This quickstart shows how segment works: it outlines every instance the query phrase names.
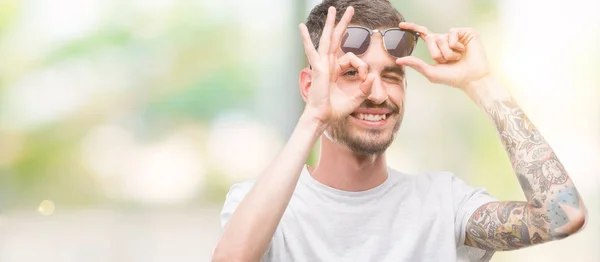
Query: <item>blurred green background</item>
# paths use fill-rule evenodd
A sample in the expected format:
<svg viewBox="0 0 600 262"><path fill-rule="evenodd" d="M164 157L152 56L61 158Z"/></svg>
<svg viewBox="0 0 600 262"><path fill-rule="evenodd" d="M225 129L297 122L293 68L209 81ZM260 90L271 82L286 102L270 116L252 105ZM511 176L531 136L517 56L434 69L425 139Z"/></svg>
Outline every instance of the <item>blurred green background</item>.
<svg viewBox="0 0 600 262"><path fill-rule="evenodd" d="M230 184L256 177L284 144L303 108L297 85L304 58L298 26L318 0L258 0L254 1L162 0L0 0L0 261L207 261L220 233L219 213ZM599 245L600 133L600 73L600 2L591 0L556 1L476 0L404 1L392 1L408 20L427 26L431 31L444 32L452 27L473 26L479 31L495 71L559 155L583 196L591 217L584 232L564 240L513 252L497 253L491 261L600 261ZM523 200L523 195L490 121L465 95L451 88L432 84L409 69L406 116L398 137L387 153L389 165L410 174L431 170L450 170L473 186L483 186L501 200ZM428 60L426 47L421 42L414 55ZM315 161L316 150L308 161Z"/></svg>

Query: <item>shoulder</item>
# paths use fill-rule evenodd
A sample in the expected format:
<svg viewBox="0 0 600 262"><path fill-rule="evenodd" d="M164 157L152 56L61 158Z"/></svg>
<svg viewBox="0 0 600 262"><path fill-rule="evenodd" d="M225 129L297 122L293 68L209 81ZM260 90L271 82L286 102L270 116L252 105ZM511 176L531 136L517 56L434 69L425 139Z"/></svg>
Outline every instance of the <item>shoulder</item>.
<svg viewBox="0 0 600 262"><path fill-rule="evenodd" d="M255 183L255 180L248 180L250 181L245 181L233 184L230 188L225 198L225 201L220 215L221 217L221 225L223 229L229 220L233 214L239 204L248 193L251 189Z"/></svg>
<svg viewBox="0 0 600 262"><path fill-rule="evenodd" d="M422 186L437 190L447 191L455 196L460 198L477 193L482 193L487 194L487 190L482 187L474 185L470 185L467 181L453 173L449 171L434 171L432 172L428 172L415 176L416 183Z"/></svg>
<svg viewBox="0 0 600 262"><path fill-rule="evenodd" d="M474 195L482 194L487 195L488 193L486 189L482 187L474 186L470 185L464 180L451 171L430 171L409 175L404 174L393 169L390 174L398 175L406 177L405 181L409 184L418 195L426 196L429 195L435 195L443 198L449 200L453 199L459 202L469 198Z"/></svg>

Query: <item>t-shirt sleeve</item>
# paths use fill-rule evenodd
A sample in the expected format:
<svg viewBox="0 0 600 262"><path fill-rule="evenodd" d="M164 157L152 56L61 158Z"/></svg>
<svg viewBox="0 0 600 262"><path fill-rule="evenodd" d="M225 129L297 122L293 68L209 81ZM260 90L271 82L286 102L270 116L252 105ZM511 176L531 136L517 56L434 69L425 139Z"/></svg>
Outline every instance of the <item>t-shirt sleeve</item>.
<svg viewBox="0 0 600 262"><path fill-rule="evenodd" d="M221 230L224 230L227 224L240 203L251 189L254 184L254 181L247 181L241 183L235 184L231 187L226 196L224 205L220 214ZM272 260L270 260L271 246L271 242L266 253L261 260L261 262L268 262Z"/></svg>
<svg viewBox="0 0 600 262"><path fill-rule="evenodd" d="M234 184L227 193L226 197L225 202L221 211L220 217L221 225L221 229L223 230L231 218L236 209L239 204L250 190L252 186L252 184L248 182L244 182L242 183Z"/></svg>
<svg viewBox="0 0 600 262"><path fill-rule="evenodd" d="M459 249L467 249L471 261L488 261L494 253L480 249L471 247L464 244L466 236L466 229L467 223L471 216L478 208L487 203L497 201L494 197L490 196L486 189L479 187L471 187L459 178L453 175L452 178L452 192L454 201L455 219L455 235L457 239L457 245Z"/></svg>

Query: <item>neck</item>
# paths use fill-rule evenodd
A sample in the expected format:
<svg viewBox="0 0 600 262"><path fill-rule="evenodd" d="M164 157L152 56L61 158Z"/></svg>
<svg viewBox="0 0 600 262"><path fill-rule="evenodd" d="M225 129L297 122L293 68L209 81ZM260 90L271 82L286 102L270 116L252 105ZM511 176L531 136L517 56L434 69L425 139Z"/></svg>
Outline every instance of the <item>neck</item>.
<svg viewBox="0 0 600 262"><path fill-rule="evenodd" d="M367 190L382 184L387 178L387 167L384 153L376 155L360 155L355 153L345 146L335 143L324 135L321 138L320 158L316 166L307 168L314 179L327 186L341 190L354 192Z"/></svg>

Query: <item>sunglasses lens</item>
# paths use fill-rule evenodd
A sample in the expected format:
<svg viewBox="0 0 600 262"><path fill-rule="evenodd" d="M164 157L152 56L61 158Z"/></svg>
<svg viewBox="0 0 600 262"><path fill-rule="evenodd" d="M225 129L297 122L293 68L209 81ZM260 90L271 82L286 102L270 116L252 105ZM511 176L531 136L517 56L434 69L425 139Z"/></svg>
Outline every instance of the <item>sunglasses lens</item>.
<svg viewBox="0 0 600 262"><path fill-rule="evenodd" d="M351 52L356 55L360 55L366 52L369 46L370 35L368 30L361 28L348 28L342 38L341 45L341 50L345 53Z"/></svg>
<svg viewBox="0 0 600 262"><path fill-rule="evenodd" d="M391 30L386 32L384 39L386 48L389 54L393 56L398 58L406 56L409 56L412 52L414 48L416 42L416 38L415 34L406 31L398 30Z"/></svg>

